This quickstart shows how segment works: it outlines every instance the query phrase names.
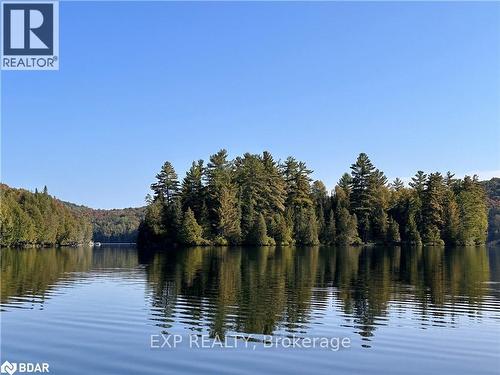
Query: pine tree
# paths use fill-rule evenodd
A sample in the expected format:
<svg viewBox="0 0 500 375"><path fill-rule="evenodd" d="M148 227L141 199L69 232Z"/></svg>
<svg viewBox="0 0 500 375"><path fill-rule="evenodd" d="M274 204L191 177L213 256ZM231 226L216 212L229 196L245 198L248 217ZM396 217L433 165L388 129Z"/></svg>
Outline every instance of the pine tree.
<svg viewBox="0 0 500 375"><path fill-rule="evenodd" d="M292 225L289 224L283 214L279 213L275 214L274 221L274 226L272 230L273 236L276 244L284 246L291 245L293 242L293 232Z"/></svg>
<svg viewBox="0 0 500 375"><path fill-rule="evenodd" d="M415 219L414 213L410 211L408 214L407 222L405 230L405 234L406 240L409 244L414 245L419 245L422 243L420 234L417 227Z"/></svg>
<svg viewBox="0 0 500 375"><path fill-rule="evenodd" d="M171 163L167 161L163 165L160 172L156 176L157 181L151 185L151 189L153 190L155 198L165 200L166 204L170 204L179 192L179 183L177 174Z"/></svg>
<svg viewBox="0 0 500 375"><path fill-rule="evenodd" d="M261 246L265 246L269 244L269 239L267 235L267 228L263 214L261 213L255 218L254 223L252 229L249 234L248 239L248 243L252 245Z"/></svg>
<svg viewBox="0 0 500 375"><path fill-rule="evenodd" d="M226 239L230 244L238 244L241 240L240 214L236 192L233 186L223 187L220 192L218 214L219 221L218 226L218 233Z"/></svg>
<svg viewBox="0 0 500 375"><path fill-rule="evenodd" d="M237 197L237 188L233 181L232 174L233 174L232 165L227 159L227 151L223 149L211 156L206 171L205 175L207 191L207 197L208 219L211 225L211 232L213 237L223 237L230 242L239 241L241 236L240 219L240 209Z"/></svg>
<svg viewBox="0 0 500 375"><path fill-rule="evenodd" d="M487 235L487 213L485 193L484 188L479 183L476 176L473 178L466 176L460 186L460 192L458 196L458 203L460 214L460 221L458 238L458 242L463 245L477 245L485 243Z"/></svg>
<svg viewBox="0 0 500 375"><path fill-rule="evenodd" d="M448 189L445 195L445 199L443 211L444 220L443 237L446 244L451 245L456 244L458 240L459 228L460 223L459 210L455 195L453 191L448 188ZM451 185L447 184L448 187L451 187Z"/></svg>
<svg viewBox="0 0 500 375"><path fill-rule="evenodd" d="M388 225L388 235L387 239L388 243L393 244L400 243L401 239L399 229L399 225L393 218L389 218Z"/></svg>
<svg viewBox="0 0 500 375"><path fill-rule="evenodd" d="M385 242L387 238L388 226L388 217L385 211L382 206L378 205L374 210L373 225L374 239L378 242Z"/></svg>
<svg viewBox="0 0 500 375"><path fill-rule="evenodd" d="M375 168L368 157L365 153L361 153L358 157L356 163L351 165L352 175L352 190L350 195L351 201L351 208L357 217L359 226L359 232L363 241L366 242L370 239L371 226L370 225L370 217L373 207L374 194L373 185Z"/></svg>
<svg viewBox="0 0 500 375"><path fill-rule="evenodd" d="M313 172L307 168L305 163L301 162L297 162L293 157L288 157L285 162L283 167L282 167L286 185L287 198L286 199L286 206L291 208L310 207L313 203L311 197L310 184L311 180L310 175Z"/></svg>
<svg viewBox="0 0 500 375"><path fill-rule="evenodd" d="M440 232L443 226L443 196L444 188L442 175L439 173L431 173L428 178L425 184L425 188L423 192L422 210L423 220L423 237L422 239L424 243L434 245L439 245L443 244L440 234Z"/></svg>
<svg viewBox="0 0 500 375"><path fill-rule="evenodd" d="M180 199L177 197L171 201L169 205L164 205L162 213L163 214L162 219L164 231L164 239L167 243L171 243L173 244L179 242L179 233L182 222L182 211Z"/></svg>
<svg viewBox="0 0 500 375"><path fill-rule="evenodd" d="M402 191L400 190L404 189L404 184L402 180L398 178L397 178L392 182L391 187L393 189L397 192Z"/></svg>
<svg viewBox="0 0 500 375"><path fill-rule="evenodd" d="M352 182L352 178L348 173L344 173L341 177L338 183L338 187L339 187L344 190L345 193L347 197L348 197L351 191Z"/></svg>
<svg viewBox="0 0 500 375"><path fill-rule="evenodd" d="M347 245L354 244L360 241L358 234L358 222L355 214L351 215L346 207L340 207L336 216L337 218L337 234L336 238L339 245Z"/></svg>
<svg viewBox="0 0 500 375"><path fill-rule="evenodd" d="M192 210L197 220L201 220L202 218L203 205L205 204L205 190L203 184L203 172L204 174L203 160L198 160L198 162L193 162L190 169L187 172L182 184L181 193L182 208L184 212L189 208Z"/></svg>
<svg viewBox="0 0 500 375"><path fill-rule="evenodd" d="M265 212L283 213L285 209L286 191L286 186L284 178L277 164L270 153L264 150L262 157L262 162L264 169L264 190Z"/></svg>
<svg viewBox="0 0 500 375"><path fill-rule="evenodd" d="M315 213L313 207L309 208L301 208L296 211L295 220L295 242L299 244L306 245L315 245L319 244L317 222Z"/></svg>
<svg viewBox="0 0 500 375"><path fill-rule="evenodd" d="M412 179L409 185L413 190L413 196L414 194L412 205L414 218L419 232L423 232L424 227L423 219L422 206L424 198L424 191L427 179L427 175L422 171L419 170Z"/></svg>
<svg viewBox="0 0 500 375"><path fill-rule="evenodd" d="M335 219L333 211L333 209L330 209L328 222L327 223L326 230L326 234L324 240L325 243L331 244L335 244L336 242L336 228Z"/></svg>
<svg viewBox="0 0 500 375"><path fill-rule="evenodd" d="M186 245L192 245L190 246L199 245L203 245L208 242L202 236L203 232L203 228L197 223L195 216L192 210L189 208L185 211L179 236L180 242Z"/></svg>

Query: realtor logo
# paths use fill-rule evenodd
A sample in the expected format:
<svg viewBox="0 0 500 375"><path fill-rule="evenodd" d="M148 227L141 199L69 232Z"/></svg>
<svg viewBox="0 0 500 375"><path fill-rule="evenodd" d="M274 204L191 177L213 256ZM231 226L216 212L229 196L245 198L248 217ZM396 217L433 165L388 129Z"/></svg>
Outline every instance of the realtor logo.
<svg viewBox="0 0 500 375"><path fill-rule="evenodd" d="M57 70L59 66L59 32L58 1L15 1L2 1L2 63L2 69L7 70Z"/></svg>

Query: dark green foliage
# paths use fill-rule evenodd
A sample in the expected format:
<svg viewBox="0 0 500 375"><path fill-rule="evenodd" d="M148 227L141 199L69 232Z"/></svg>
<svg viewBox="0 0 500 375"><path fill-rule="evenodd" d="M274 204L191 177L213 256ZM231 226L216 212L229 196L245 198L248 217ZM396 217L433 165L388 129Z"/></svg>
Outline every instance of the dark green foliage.
<svg viewBox="0 0 500 375"><path fill-rule="evenodd" d="M89 243L92 238L92 226L90 220L85 216L74 212L62 202L49 195L46 186L42 193L37 192L33 193L25 190L11 188L1 183L0 188L1 197L0 214L0 245L21 247L30 246L49 246L54 245L65 246Z"/></svg>
<svg viewBox="0 0 500 375"><path fill-rule="evenodd" d="M318 230L316 218L313 208L306 208L302 207L304 208L300 208L296 211L295 224L295 243L303 245L315 245L319 244L318 234Z"/></svg>
<svg viewBox="0 0 500 375"><path fill-rule="evenodd" d="M458 238L458 242L463 245L477 245L485 243L487 236L488 221L487 220L486 194L484 189L479 183L476 176L473 178L466 176L460 184L460 190L457 198L460 214L460 221Z"/></svg>
<svg viewBox="0 0 500 375"><path fill-rule="evenodd" d="M447 184L448 188L445 194L444 206L443 211L444 216L443 239L447 244L455 244L458 242L458 238L460 227L460 214L459 209L456 198L454 193L451 189L450 190L451 186Z"/></svg>
<svg viewBox="0 0 500 375"><path fill-rule="evenodd" d="M480 182L486 192L487 198L487 203L489 211L488 216L488 241L500 241L500 178L492 178L492 180Z"/></svg>
<svg viewBox="0 0 500 375"><path fill-rule="evenodd" d="M183 180L181 189L182 193L182 208L185 212L189 207L194 214L197 220L201 220L204 214L205 194L205 190L203 184L203 160L199 160L198 162L193 162L191 167L187 172L185 177Z"/></svg>
<svg viewBox="0 0 500 375"><path fill-rule="evenodd" d="M270 234L274 239L277 245L291 245L293 242L293 231L292 226L287 220L283 214L277 213L274 217L271 228Z"/></svg>
<svg viewBox="0 0 500 375"><path fill-rule="evenodd" d="M267 228L266 223L264 217L261 212L255 219L251 230L248 234L246 243L250 245L265 246L270 244L270 240L267 234Z"/></svg>
<svg viewBox="0 0 500 375"><path fill-rule="evenodd" d="M333 211L333 209L330 209L329 217L326 226L325 234L323 242L329 244L335 244L336 242L336 226L335 219Z"/></svg>
<svg viewBox="0 0 500 375"><path fill-rule="evenodd" d="M353 212L357 215L358 221L359 231L362 240L366 242L370 239L370 216L373 206L374 194L372 181L375 168L366 154L361 153L355 163L351 165L352 175L352 186L350 198Z"/></svg>
<svg viewBox="0 0 500 375"><path fill-rule="evenodd" d="M387 242L391 244L401 243L401 238L399 229L399 225L394 219L390 218L389 217L388 223L388 227Z"/></svg>
<svg viewBox="0 0 500 375"><path fill-rule="evenodd" d="M440 232L443 228L444 220L443 222L444 183L442 175L439 173L431 173L425 183L423 192L422 207L422 239L424 243L438 245L443 243Z"/></svg>
<svg viewBox="0 0 500 375"><path fill-rule="evenodd" d="M413 213L409 211L405 231L406 242L409 244L414 245L419 245L422 243L420 234L417 227L415 217Z"/></svg>
<svg viewBox="0 0 500 375"><path fill-rule="evenodd" d="M240 214L236 192L236 188L232 185L227 187L223 187L220 193L218 204L218 216L219 220L217 233L227 239L230 244L236 244L241 241Z"/></svg>
<svg viewBox="0 0 500 375"><path fill-rule="evenodd" d="M165 237L165 230L163 224L163 204L160 200L156 200L147 205L145 216L139 227L139 231L138 235L137 242L139 246L148 244L153 243L161 243Z"/></svg>
<svg viewBox="0 0 500 375"><path fill-rule="evenodd" d="M402 180L398 178L396 178L391 185L391 189L392 188L397 192L398 192L404 189L404 184Z"/></svg>
<svg viewBox="0 0 500 375"><path fill-rule="evenodd" d="M336 240L339 245L346 245L355 244L361 241L358 235L358 223L357 218L355 214L350 214L347 208L343 207L340 207L336 215L337 219L337 233Z"/></svg>
<svg viewBox="0 0 500 375"><path fill-rule="evenodd" d="M374 239L378 242L385 242L387 237L388 229L388 217L386 211L383 206L379 205L374 209L373 218L373 225Z"/></svg>
<svg viewBox="0 0 500 375"><path fill-rule="evenodd" d="M141 243L176 243L193 244L208 241L213 244L222 245L242 244L261 245L275 244L282 245L314 245L320 243L348 245L372 242L382 243L439 244L444 243L473 245L485 242L486 226L486 203L484 191L476 180L468 177L461 181L448 172L445 179L440 173L426 174L420 170L413 178L408 189L399 178L389 185L384 173L375 167L366 154L361 153L351 168L352 174L344 174L331 195L321 181L311 182L311 171L305 163L289 157L281 164L276 163L270 153L256 154L247 153L230 161L224 149L211 156L205 169L201 160L192 164L179 191L174 168L166 162L153 185L154 197L150 201L140 228ZM18 234L26 237L33 236L28 226L25 232ZM32 216L39 216L35 209Z"/></svg>
<svg viewBox="0 0 500 375"><path fill-rule="evenodd" d="M208 243L203 237L203 229L197 222L194 213L189 207L185 212L180 230L179 237L179 242L185 245L195 246L196 245L204 245Z"/></svg>
<svg viewBox="0 0 500 375"><path fill-rule="evenodd" d="M151 189L153 190L155 199L161 199L165 200L167 204L171 203L173 199L177 196L179 189L179 184L178 177L171 163L167 161L163 165L160 172L156 176L157 181L151 185Z"/></svg>

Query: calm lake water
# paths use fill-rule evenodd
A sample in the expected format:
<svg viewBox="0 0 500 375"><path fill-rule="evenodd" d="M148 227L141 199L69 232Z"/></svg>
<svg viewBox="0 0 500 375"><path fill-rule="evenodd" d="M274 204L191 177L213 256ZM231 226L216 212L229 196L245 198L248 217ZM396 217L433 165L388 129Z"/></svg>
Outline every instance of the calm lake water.
<svg viewBox="0 0 500 375"><path fill-rule="evenodd" d="M500 249L474 248L441 249L359 248L194 248L142 254L132 247L115 246L102 248L1 250L1 362L49 362L51 374L153 374L184 373L243 374L266 373L295 374L499 374L500 363ZM286 347L292 338L329 339L330 347ZM175 347L157 348L157 337L172 344L172 336L183 340ZM351 347L335 350L335 338L349 338Z"/></svg>

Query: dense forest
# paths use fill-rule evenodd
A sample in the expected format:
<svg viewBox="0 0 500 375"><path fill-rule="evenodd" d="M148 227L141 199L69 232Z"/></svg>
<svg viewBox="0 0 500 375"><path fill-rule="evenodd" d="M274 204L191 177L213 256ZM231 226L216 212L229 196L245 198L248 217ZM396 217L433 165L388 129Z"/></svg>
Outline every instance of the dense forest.
<svg viewBox="0 0 500 375"><path fill-rule="evenodd" d="M139 224L144 217L145 211L145 207L132 208L114 209L107 210L103 209L93 209L88 207L67 202L63 203L79 215L87 216L92 223L93 229L93 241L107 243L136 243Z"/></svg>
<svg viewBox="0 0 500 375"><path fill-rule="evenodd" d="M0 246L17 246L21 247L30 246L71 246L88 243L92 240L92 224L88 218L73 212L60 201L49 195L46 186L41 193L37 190L33 193L23 189L17 189L11 188L4 184L0 184L1 201L0 210Z"/></svg>
<svg viewBox="0 0 500 375"><path fill-rule="evenodd" d="M328 192L323 183L309 179L312 171L302 162L289 157L284 163L276 162L267 151L260 155L246 154L231 161L227 160L227 153L223 150L211 157L207 165L202 161L194 162L181 183L171 164L165 163L152 186L153 196L148 196L148 207L102 210L61 201L49 195L45 187L42 192L11 188L0 183L1 202L0 209L0 246L63 246L87 243L91 240L98 242L136 242L139 234L140 245L164 245L174 243L192 245L261 244L307 244L416 243L469 245L483 243L487 237L487 242L500 242L500 178L479 182L474 176L456 180L450 172L444 176L438 173L425 174L419 170L407 187L399 178L389 184L383 173L375 168L367 156L362 154L352 166L350 174L344 174L332 192Z"/></svg>
<svg viewBox="0 0 500 375"><path fill-rule="evenodd" d="M500 242L500 178L493 178L490 180L481 182L486 190L489 209L488 220L488 242Z"/></svg>
<svg viewBox="0 0 500 375"><path fill-rule="evenodd" d="M478 245L486 242L488 225L488 209L485 189L476 176L457 179L449 171L445 176L438 172L428 174L418 170L407 187L399 178L389 183L384 173L375 167L367 155L362 153L341 178L332 192L328 191L323 182L311 180L312 170L303 162L289 156L284 162L277 162L268 151L260 155L247 153L230 161L225 149L209 157L209 162L205 165L203 160L193 162L181 183L171 163L165 162L151 187L153 195L146 198L148 203L144 221L140 223L138 241L140 246L176 244L195 245L224 245L233 244L260 245L313 245L321 243L347 245L374 243L394 244L398 243L440 245Z"/></svg>

